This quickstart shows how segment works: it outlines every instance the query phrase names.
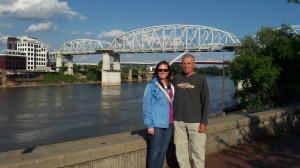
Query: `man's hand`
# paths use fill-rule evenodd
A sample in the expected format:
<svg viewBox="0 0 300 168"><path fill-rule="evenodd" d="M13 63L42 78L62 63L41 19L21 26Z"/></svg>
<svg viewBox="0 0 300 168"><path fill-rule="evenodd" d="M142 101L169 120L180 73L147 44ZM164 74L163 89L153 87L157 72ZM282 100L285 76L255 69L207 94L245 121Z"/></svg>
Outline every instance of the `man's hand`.
<svg viewBox="0 0 300 168"><path fill-rule="evenodd" d="M200 124L198 129L199 133L205 133L206 131L206 125L201 123Z"/></svg>
<svg viewBox="0 0 300 168"><path fill-rule="evenodd" d="M154 128L148 128L148 134L153 135L154 135Z"/></svg>

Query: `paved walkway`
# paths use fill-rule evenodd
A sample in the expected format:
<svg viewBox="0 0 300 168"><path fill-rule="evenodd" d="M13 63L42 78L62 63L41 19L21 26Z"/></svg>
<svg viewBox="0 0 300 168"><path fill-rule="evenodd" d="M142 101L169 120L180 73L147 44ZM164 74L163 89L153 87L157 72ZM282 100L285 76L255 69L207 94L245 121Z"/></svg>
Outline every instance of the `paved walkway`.
<svg viewBox="0 0 300 168"><path fill-rule="evenodd" d="M225 149L221 151L206 155L206 168L272 168L300 168L300 129L296 129L289 132L281 133L276 136L270 136L265 138L261 140L254 141L248 144L245 144Z"/></svg>

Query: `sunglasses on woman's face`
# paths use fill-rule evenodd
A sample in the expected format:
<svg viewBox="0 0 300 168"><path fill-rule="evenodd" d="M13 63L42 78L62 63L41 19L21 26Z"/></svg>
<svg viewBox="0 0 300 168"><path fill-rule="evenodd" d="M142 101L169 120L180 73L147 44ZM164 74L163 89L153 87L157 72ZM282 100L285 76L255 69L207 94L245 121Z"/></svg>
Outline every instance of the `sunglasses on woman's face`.
<svg viewBox="0 0 300 168"><path fill-rule="evenodd" d="M167 69L158 69L158 72L169 72L169 70Z"/></svg>

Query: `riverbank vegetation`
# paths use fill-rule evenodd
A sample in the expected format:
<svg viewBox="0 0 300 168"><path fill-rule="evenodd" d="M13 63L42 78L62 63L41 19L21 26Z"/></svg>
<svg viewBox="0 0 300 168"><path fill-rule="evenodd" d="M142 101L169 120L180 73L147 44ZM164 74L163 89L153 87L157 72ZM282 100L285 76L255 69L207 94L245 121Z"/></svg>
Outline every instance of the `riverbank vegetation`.
<svg viewBox="0 0 300 168"><path fill-rule="evenodd" d="M300 63L300 35L296 34L288 25L282 25L281 29L276 29L265 27L262 28L257 32L255 37L247 36L241 40L241 46L235 49L236 55L229 66L231 79L234 81L235 85L241 84L242 88L235 93L235 98L239 100L244 107L248 108L261 108L267 105L275 105L284 103L290 101L294 101L299 99L300 91L300 81L299 77Z"/></svg>
<svg viewBox="0 0 300 168"><path fill-rule="evenodd" d="M32 76L31 74L21 75L8 75L8 86L26 86L31 85L54 84L78 83L86 83L101 82L102 60L96 65L81 65L73 64L73 69L74 75L66 75L67 67L66 69L63 65L61 69L60 67L59 73L49 73L35 74ZM143 80L148 80L147 75L148 73L148 78L152 76L149 73L149 68L145 67L131 67L125 66L121 68L121 82L127 82L128 80L129 68L132 72L132 81L138 81L139 74ZM215 76L220 76L224 73L222 67L212 66L208 66L206 67L196 68L197 72L204 75ZM181 65L172 65L171 67L174 72L177 73L183 72L182 71ZM229 75L229 70L227 66L224 69L225 75Z"/></svg>
<svg viewBox="0 0 300 168"><path fill-rule="evenodd" d="M213 66L204 66L206 67L202 66L204 67L196 67L195 70L197 73L204 75L215 76L222 76L223 74L223 67ZM175 75L177 73L181 73L183 72L182 67L181 65L175 64L176 65L171 65L171 68ZM224 66L224 74L225 76L229 76L230 75L229 68L228 66Z"/></svg>

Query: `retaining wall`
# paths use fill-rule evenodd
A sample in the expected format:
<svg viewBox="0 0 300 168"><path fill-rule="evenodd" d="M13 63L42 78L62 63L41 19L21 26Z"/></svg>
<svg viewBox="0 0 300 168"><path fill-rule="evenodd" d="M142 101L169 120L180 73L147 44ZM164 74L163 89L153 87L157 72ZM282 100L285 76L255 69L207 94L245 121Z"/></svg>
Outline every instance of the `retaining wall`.
<svg viewBox="0 0 300 168"><path fill-rule="evenodd" d="M0 168L103 168L146 168L147 148L146 130L135 131L86 139L36 147L0 153ZM207 138L206 153L208 154L232 146L240 144L269 135L273 135L279 132L285 131L295 127L299 127L300 115L299 110L278 109L248 114L235 114L219 117L209 119L209 123L207 131ZM176 158L174 152L174 146L171 142L168 152L165 167L176 167Z"/></svg>

